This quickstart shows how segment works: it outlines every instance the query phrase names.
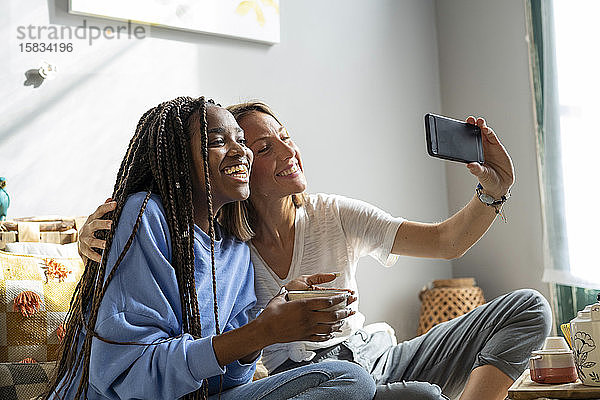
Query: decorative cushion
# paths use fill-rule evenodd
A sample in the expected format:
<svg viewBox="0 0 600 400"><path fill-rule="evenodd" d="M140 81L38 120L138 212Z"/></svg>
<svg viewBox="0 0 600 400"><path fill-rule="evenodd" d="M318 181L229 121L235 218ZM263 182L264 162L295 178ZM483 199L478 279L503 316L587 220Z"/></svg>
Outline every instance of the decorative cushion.
<svg viewBox="0 0 600 400"><path fill-rule="evenodd" d="M0 399L5 400L27 400L35 398L43 393L45 389L56 363L54 362L46 362L42 363L0 363Z"/></svg>
<svg viewBox="0 0 600 400"><path fill-rule="evenodd" d="M79 258L47 258L40 256L14 254L0 251L0 362L16 362L29 358L39 362L56 360L59 344L64 332L62 326L68 310L71 298L83 271L83 261Z"/></svg>

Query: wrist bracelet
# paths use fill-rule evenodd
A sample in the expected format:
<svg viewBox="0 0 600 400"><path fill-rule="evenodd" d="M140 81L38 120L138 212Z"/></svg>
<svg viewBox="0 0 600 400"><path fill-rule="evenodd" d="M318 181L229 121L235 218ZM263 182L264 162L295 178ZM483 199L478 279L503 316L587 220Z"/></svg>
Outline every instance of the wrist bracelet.
<svg viewBox="0 0 600 400"><path fill-rule="evenodd" d="M510 188L506 194L502 196L499 200L494 199L493 197L483 192L483 186L479 182L476 188L476 193L478 198L481 202L487 206L494 207L496 214L500 216L505 223L508 221L502 209L505 202L509 199L511 195Z"/></svg>

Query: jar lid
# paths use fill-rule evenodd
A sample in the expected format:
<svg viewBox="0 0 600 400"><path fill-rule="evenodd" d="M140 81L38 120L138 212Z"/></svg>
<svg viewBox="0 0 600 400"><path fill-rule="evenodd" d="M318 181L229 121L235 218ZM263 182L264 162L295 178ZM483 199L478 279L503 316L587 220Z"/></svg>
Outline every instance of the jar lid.
<svg viewBox="0 0 600 400"><path fill-rule="evenodd" d="M578 311L577 314L577 318L586 319L591 319L591 309L592 305L586 305L583 310Z"/></svg>

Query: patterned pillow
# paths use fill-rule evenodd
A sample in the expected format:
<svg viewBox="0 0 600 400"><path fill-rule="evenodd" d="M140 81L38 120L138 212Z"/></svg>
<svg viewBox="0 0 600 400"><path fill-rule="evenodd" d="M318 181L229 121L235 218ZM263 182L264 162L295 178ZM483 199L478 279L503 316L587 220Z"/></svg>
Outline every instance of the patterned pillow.
<svg viewBox="0 0 600 400"><path fill-rule="evenodd" d="M43 393L45 389L56 363L54 362L46 362L42 363L0 363L0 399L5 400L27 400L35 398Z"/></svg>
<svg viewBox="0 0 600 400"><path fill-rule="evenodd" d="M22 255L0 251L0 362L16 362L29 358L39 362L56 360L60 340L64 332L62 325L66 316L71 298L83 271L83 264L81 258L46 258L42 256Z"/></svg>

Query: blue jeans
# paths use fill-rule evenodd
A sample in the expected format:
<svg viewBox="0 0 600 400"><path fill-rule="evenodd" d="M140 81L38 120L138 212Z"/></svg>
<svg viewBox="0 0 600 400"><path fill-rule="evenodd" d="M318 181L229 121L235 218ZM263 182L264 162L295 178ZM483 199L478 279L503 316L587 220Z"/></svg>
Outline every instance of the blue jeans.
<svg viewBox="0 0 600 400"><path fill-rule="evenodd" d="M260 380L235 387L222 392L220 398L224 400L276 400L293 399L330 400L334 399L345 400L372 400L375 393L375 383L370 374L357 364L345 361L332 361L298 367ZM209 397L209 400L217 400L220 395L216 394Z"/></svg>

